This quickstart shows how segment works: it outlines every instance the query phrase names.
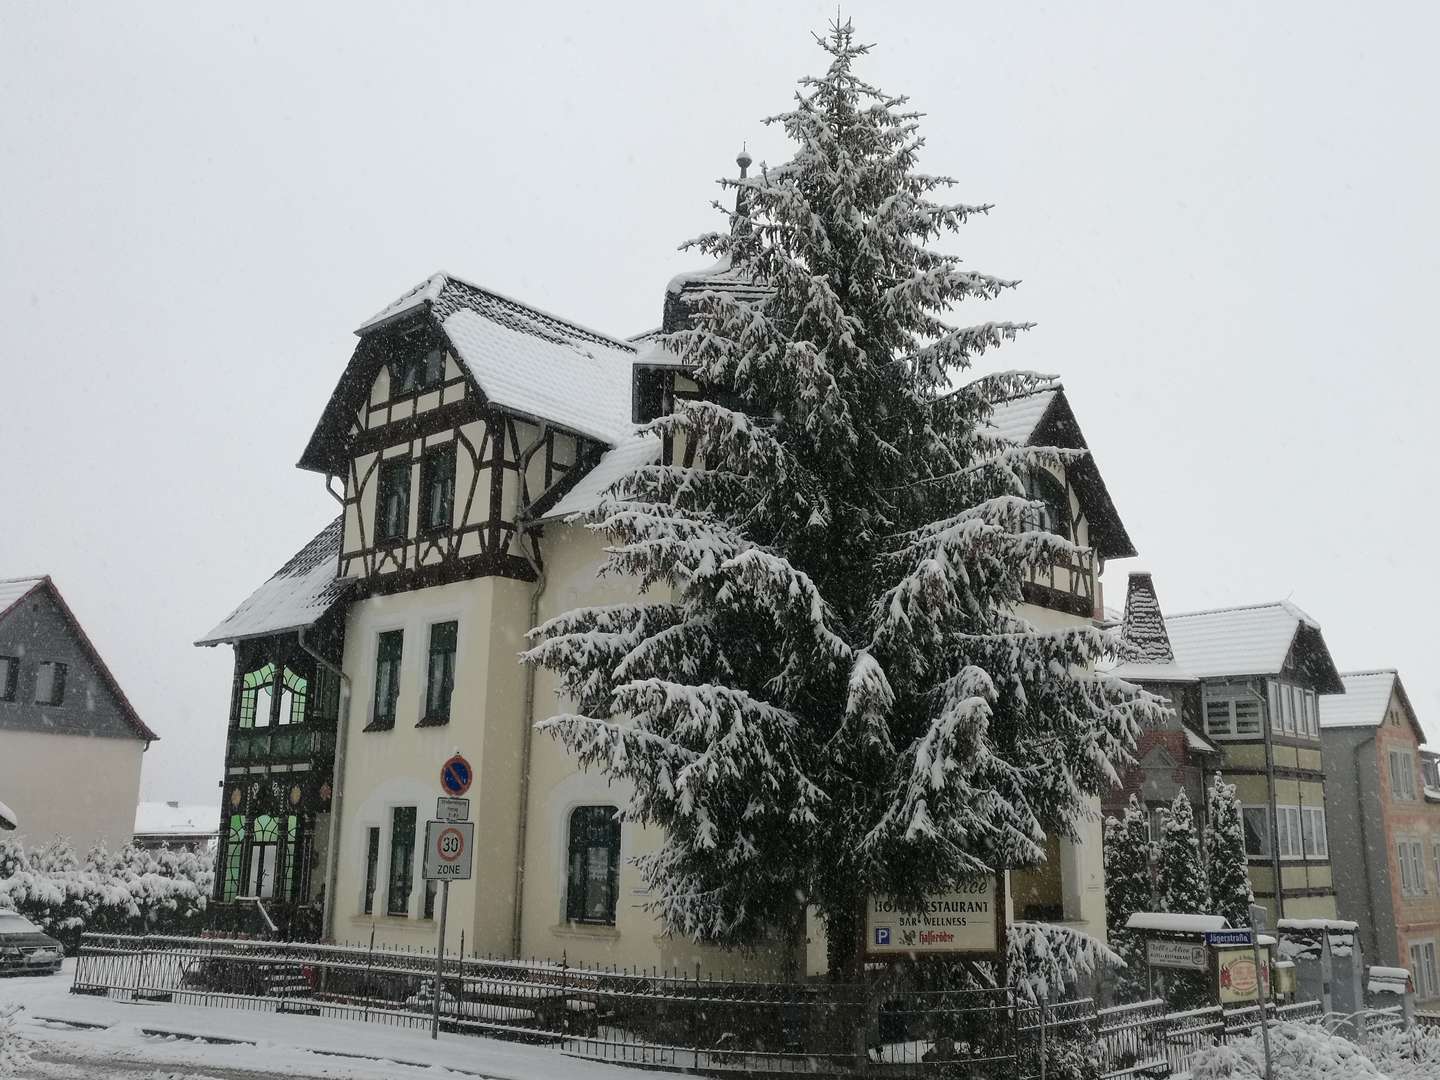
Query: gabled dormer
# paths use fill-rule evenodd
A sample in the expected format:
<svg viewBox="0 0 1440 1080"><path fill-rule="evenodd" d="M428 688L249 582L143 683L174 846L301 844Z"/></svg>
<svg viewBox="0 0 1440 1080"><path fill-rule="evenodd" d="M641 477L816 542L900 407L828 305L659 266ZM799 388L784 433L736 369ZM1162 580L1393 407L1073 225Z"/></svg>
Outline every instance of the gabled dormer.
<svg viewBox="0 0 1440 1080"><path fill-rule="evenodd" d="M1034 526L1066 538L1080 549L1073 559L1036 571L1025 585L1025 600L1033 605L1086 618L1100 614L1102 606L1099 578L1106 560L1132 557L1137 554L1091 453L1087 453L1062 465L1036 468L1027 479L1027 494L1040 504ZM1059 380L1030 393L1003 400L995 405L989 422L999 436L1018 445L1089 451L1080 427Z"/></svg>
<svg viewBox="0 0 1440 1080"><path fill-rule="evenodd" d="M444 274L436 274L365 322L357 331L360 341L300 460L299 466L339 478L344 522L338 573L361 580L360 593L386 592L493 574L529 579L535 574L536 549L522 550L518 538L521 515L537 515L560 498L607 448L631 436L633 346Z"/></svg>

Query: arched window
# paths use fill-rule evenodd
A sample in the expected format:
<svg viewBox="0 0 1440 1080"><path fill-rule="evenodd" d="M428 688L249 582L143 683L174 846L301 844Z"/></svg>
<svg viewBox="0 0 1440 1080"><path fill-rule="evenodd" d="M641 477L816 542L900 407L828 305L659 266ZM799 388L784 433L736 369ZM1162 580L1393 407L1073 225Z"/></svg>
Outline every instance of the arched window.
<svg viewBox="0 0 1440 1080"><path fill-rule="evenodd" d="M616 818L617 807L608 805L576 807L569 820L566 916L569 921L595 924L614 925L616 917L620 847L620 824Z"/></svg>
<svg viewBox="0 0 1440 1080"><path fill-rule="evenodd" d="M305 718L308 693L308 679L287 666L281 670L278 688L276 681L277 667L272 663L268 663L247 673L242 678L238 709L238 725L242 728L267 727L273 722L283 725L303 722Z"/></svg>
<svg viewBox="0 0 1440 1080"><path fill-rule="evenodd" d="M1064 484L1052 473L1042 468L1035 468L1027 475L1026 498L1041 504L1033 509L1032 527L1072 540L1073 534L1069 496Z"/></svg>

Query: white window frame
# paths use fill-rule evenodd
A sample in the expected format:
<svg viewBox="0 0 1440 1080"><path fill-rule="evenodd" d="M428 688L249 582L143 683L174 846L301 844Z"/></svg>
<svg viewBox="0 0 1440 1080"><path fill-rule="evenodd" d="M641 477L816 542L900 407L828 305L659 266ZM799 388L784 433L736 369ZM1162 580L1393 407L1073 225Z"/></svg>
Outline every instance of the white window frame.
<svg viewBox="0 0 1440 1080"><path fill-rule="evenodd" d="M1328 833L1324 809L1322 805L1321 807L1305 807L1301 809L1302 843L1306 859L1328 859ZM1305 827L1308 821L1310 828L1310 839L1319 841L1313 845L1305 836Z"/></svg>
<svg viewBox="0 0 1440 1080"><path fill-rule="evenodd" d="M1405 801L1415 801L1417 797L1415 782L1414 757L1409 751L1401 749L1391 749L1388 753L1390 776L1390 783L1392 798ZM1397 769L1397 762L1401 767Z"/></svg>
<svg viewBox="0 0 1440 1080"><path fill-rule="evenodd" d="M1263 713L1261 707L1262 702L1252 692L1247 683L1214 683L1205 685L1202 695L1202 711L1207 735L1221 739L1252 740L1263 737ZM1225 705L1225 716L1222 724L1218 719L1212 723L1211 705ZM1241 730L1242 721L1248 726L1253 722L1253 730Z"/></svg>
<svg viewBox="0 0 1440 1080"><path fill-rule="evenodd" d="M1432 939L1409 944L1410 970L1417 999L1426 1000L1440 996L1440 970L1437 971L1436 942Z"/></svg>
<svg viewBox="0 0 1440 1080"><path fill-rule="evenodd" d="M1276 805L1277 846L1280 859L1299 860L1304 858L1304 851L1300 807L1291 805Z"/></svg>
<svg viewBox="0 0 1440 1080"><path fill-rule="evenodd" d="M1428 880L1426 874L1423 844L1419 840L1409 836L1403 836L1396 839L1397 856L1400 864L1401 894L1406 897L1422 897L1429 894Z"/></svg>
<svg viewBox="0 0 1440 1080"><path fill-rule="evenodd" d="M1318 698L1316 691L1307 688L1303 693L1306 727L1306 732L1313 737L1319 737L1319 721Z"/></svg>

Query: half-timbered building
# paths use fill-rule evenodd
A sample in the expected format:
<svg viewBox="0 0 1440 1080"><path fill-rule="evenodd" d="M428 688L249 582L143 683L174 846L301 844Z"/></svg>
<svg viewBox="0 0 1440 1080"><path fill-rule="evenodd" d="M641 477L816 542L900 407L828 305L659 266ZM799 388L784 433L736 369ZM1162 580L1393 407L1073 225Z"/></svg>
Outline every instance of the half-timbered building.
<svg viewBox="0 0 1440 1080"><path fill-rule="evenodd" d="M578 606L634 599L635 582L599 575L605 540L573 519L634 466L658 460L691 460L693 450L638 431L677 397L707 392L650 333L624 340L597 331L440 272L360 325L357 344L299 462L321 476L340 516L204 642L237 646L217 900L267 895L324 915L310 931L330 938L431 946L435 938L435 895L420 876L422 825L432 814L441 763L458 749L472 762L476 855L475 879L451 888L447 945L472 951L714 971L795 969L802 944L728 955L659 933L631 859L656 843L656 834L614 818L624 796L597 773L584 773L560 743L535 732L535 722L555 711L556 678L517 662L530 627ZM1134 552L1093 460L1085 458L1035 478L1044 526L1068 535L1082 550L1073 563L1038 572L1026 592L1026 613L1040 626L1087 624L1100 608L1103 561ZM1063 919L1104 935L1104 905L1098 815L1081 842L1056 841L1049 869L1014 877L1016 917ZM1001 434L1018 442L1084 448L1079 426L1059 383L1000 406L993 421ZM660 331L682 327L699 295L717 288L752 294L759 288L722 264L669 283ZM307 696L303 717L293 711L298 678Z"/></svg>

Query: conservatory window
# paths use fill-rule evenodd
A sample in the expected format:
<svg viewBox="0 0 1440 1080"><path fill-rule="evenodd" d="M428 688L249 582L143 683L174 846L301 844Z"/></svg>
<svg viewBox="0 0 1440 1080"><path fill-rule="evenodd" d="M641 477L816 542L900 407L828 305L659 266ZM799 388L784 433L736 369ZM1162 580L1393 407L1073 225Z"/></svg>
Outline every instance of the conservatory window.
<svg viewBox="0 0 1440 1080"><path fill-rule="evenodd" d="M256 818L252 827L252 840L250 854L249 895L267 899L275 897L275 874L279 842L279 820L267 814Z"/></svg>
<svg viewBox="0 0 1440 1080"><path fill-rule="evenodd" d="M0 701L12 702L16 698L19 664L18 658L9 656L0 656Z"/></svg>
<svg viewBox="0 0 1440 1080"><path fill-rule="evenodd" d="M381 542L405 537L408 530L409 500L411 468L409 457L401 456L385 460L380 464L377 497L376 539Z"/></svg>
<svg viewBox="0 0 1440 1080"><path fill-rule="evenodd" d="M229 817L225 841L225 859L223 871L222 900L231 902L239 893L245 831L245 820L243 815L235 814Z"/></svg>
<svg viewBox="0 0 1440 1080"><path fill-rule="evenodd" d="M62 704L64 699L67 667L63 662L45 661L38 664L34 700L37 704L57 706Z"/></svg>
<svg viewBox="0 0 1440 1080"><path fill-rule="evenodd" d="M570 815L568 845L569 855L566 916L569 921L613 926L616 920L620 844L620 826L615 805L579 806Z"/></svg>

